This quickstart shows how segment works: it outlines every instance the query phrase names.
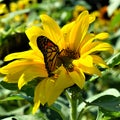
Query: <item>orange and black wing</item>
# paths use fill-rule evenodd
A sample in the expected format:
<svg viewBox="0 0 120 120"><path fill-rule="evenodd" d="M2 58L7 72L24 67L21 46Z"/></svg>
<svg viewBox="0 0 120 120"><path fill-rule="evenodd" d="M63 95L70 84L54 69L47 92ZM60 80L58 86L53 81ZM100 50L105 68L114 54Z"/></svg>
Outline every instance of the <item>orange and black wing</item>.
<svg viewBox="0 0 120 120"><path fill-rule="evenodd" d="M57 62L59 61L57 61L59 53L59 49L57 45L54 44L51 40L44 36L39 36L37 39L37 43L38 47L42 53L44 57L44 60L46 68L50 77L51 76L54 74L52 72L56 69L57 65Z"/></svg>

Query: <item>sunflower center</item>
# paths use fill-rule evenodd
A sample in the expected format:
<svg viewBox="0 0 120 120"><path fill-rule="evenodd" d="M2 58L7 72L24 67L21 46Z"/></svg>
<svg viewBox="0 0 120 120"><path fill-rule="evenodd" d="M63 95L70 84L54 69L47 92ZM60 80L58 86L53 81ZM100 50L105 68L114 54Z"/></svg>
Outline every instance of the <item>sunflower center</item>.
<svg viewBox="0 0 120 120"><path fill-rule="evenodd" d="M60 58L62 62L64 67L70 72L72 72L74 70L74 66L72 62L74 59L78 59L80 57L79 53L78 53L75 51L71 50L68 48L66 49L64 49L60 52L59 57Z"/></svg>

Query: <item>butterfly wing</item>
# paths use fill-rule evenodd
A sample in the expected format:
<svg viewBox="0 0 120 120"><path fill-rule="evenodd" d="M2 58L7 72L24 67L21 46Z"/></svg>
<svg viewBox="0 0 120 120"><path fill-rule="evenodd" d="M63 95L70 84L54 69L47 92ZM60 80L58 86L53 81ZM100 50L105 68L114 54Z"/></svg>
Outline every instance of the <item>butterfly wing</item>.
<svg viewBox="0 0 120 120"><path fill-rule="evenodd" d="M54 44L51 40L44 36L39 36L37 39L37 43L38 47L42 53L44 57L44 60L46 68L50 77L52 75L54 74L52 72L56 69L58 61L59 50L58 46Z"/></svg>

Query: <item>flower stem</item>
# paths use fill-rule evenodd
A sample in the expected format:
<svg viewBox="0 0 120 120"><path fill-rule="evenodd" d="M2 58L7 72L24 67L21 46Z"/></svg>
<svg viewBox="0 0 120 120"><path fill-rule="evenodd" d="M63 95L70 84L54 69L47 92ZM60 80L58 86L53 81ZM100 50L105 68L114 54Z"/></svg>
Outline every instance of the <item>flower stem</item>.
<svg viewBox="0 0 120 120"><path fill-rule="evenodd" d="M78 86L74 85L75 86L71 86L68 90L67 89L65 93L68 100L69 100L70 108L70 120L81 120L78 118L81 118L85 108L84 107L88 105L89 103L85 101L82 94L83 92L82 91ZM79 114L78 112L78 106L81 102L82 104L84 101L85 105L82 110L81 110Z"/></svg>
<svg viewBox="0 0 120 120"><path fill-rule="evenodd" d="M71 86L70 91L67 91L66 89L66 96L69 101L70 107L70 120L77 120L77 111L78 99L77 94L76 87L72 87Z"/></svg>
<svg viewBox="0 0 120 120"><path fill-rule="evenodd" d="M71 96L71 120L76 120L77 118L77 101L76 96L75 98L73 93Z"/></svg>

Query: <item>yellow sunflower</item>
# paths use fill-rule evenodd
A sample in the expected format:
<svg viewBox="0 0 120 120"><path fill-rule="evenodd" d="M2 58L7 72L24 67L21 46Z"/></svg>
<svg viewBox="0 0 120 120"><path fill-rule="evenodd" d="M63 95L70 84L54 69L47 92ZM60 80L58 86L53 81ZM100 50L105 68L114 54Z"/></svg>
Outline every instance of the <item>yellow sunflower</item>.
<svg viewBox="0 0 120 120"><path fill-rule="evenodd" d="M2 73L7 75L4 77L4 81L12 83L14 83L18 82L18 85L19 89L28 82L32 80L37 77L41 77L44 79L35 87L34 102L33 112L34 114L42 103L43 106L46 102L49 105L51 105L63 91L64 89L69 87L75 84L79 86L81 88L83 88L85 81L85 77L84 73L91 74L96 74L100 76L102 74L96 66L107 67L106 63L105 63L101 57L94 53L104 51L114 52L110 44L106 43L103 42L104 39L108 38L108 34L106 33L101 33L96 35L94 34L88 33L88 30L89 24L95 20L95 18L93 15L89 15L88 11L85 11L80 14L76 20L64 26L60 29L60 28L56 22L50 17L49 16L44 14L40 16L40 17L42 21L42 26L41 28L36 26L31 27L26 30L26 34L30 41L29 43L32 49L28 51L18 53L14 53L7 56L6 55L5 61L9 61L15 59L17 59L0 69L1 74ZM45 66L49 63L45 63L44 59L48 59L49 58L45 58L45 54L44 51L46 47L41 51L39 48L37 39L41 36L44 36L47 40L53 44L53 49L55 45L56 46L58 51L54 51L54 53L56 53L57 58L55 62L61 61L61 65L55 64L55 67L53 72L52 70L53 75L49 76L47 67ZM50 44L45 44L48 45Z"/></svg>

